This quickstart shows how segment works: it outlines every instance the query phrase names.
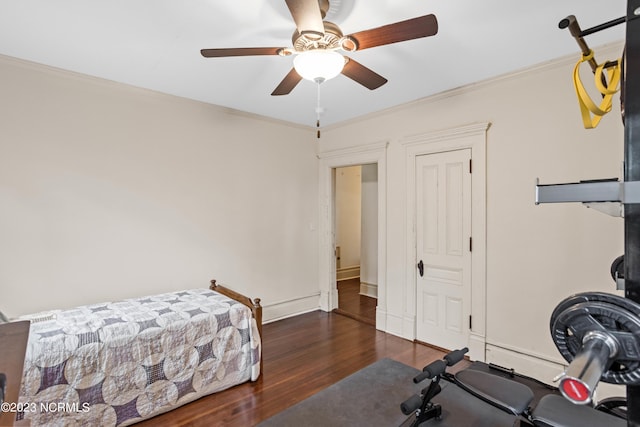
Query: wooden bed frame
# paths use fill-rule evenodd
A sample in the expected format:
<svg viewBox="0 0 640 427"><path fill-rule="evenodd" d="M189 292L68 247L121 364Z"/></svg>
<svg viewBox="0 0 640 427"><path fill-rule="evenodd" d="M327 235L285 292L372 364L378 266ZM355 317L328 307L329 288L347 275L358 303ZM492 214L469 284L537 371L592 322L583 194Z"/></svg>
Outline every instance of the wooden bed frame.
<svg viewBox="0 0 640 427"><path fill-rule="evenodd" d="M17 404L19 396L19 389L22 377L23 371L25 352L27 345L30 327L30 321L17 321L0 325L0 372L6 380L6 387L4 395L4 402ZM222 285L217 284L216 280L210 280L210 289L237 301L249 307L256 322L257 328L262 340L262 308L259 297L253 300L241 294ZM28 425L28 421L15 421L16 415L15 411L0 411L0 426ZM260 374L256 382L262 379L263 358L260 354Z"/></svg>
<svg viewBox="0 0 640 427"><path fill-rule="evenodd" d="M15 406L18 402L20 386L23 373L23 368L29 332L30 321L19 321L15 322L5 323L0 325L0 372L4 377L6 388L4 394L4 402L14 406L6 410L0 411L0 426L13 426L15 421L16 415Z"/></svg>
<svg viewBox="0 0 640 427"><path fill-rule="evenodd" d="M211 279L209 288L241 303L250 308L257 325L257 327L261 340L263 339L262 316L262 307L260 304L261 299L259 298L252 299L222 285L217 284L216 279ZM261 353L260 358L260 375L258 379L262 379L263 365L263 358ZM261 350L262 352L262 345Z"/></svg>

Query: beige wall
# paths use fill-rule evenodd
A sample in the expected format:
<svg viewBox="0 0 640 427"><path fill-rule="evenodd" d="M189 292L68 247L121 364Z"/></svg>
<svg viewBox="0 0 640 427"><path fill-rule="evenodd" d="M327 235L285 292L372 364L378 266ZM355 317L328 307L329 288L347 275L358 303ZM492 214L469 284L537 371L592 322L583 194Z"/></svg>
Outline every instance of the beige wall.
<svg viewBox="0 0 640 427"><path fill-rule="evenodd" d="M378 282L377 274L378 266L378 181L377 164L366 164L362 165L361 200L361 210L362 214L361 229L361 260L360 279L365 289L370 289L366 293L371 296L375 296L377 292L376 289Z"/></svg>
<svg viewBox="0 0 640 427"><path fill-rule="evenodd" d="M610 262L623 252L623 220L601 214L577 204L534 205L534 187L537 176L544 183L574 182L583 179L619 177L623 155L623 128L618 104L594 131L583 128L571 78L572 67L578 58L572 57L525 71L429 98L325 130L321 142L320 152L331 152L388 140L387 159L387 181L386 260L386 309L389 316L405 317L415 312L415 308L405 303L408 288L405 254L406 182L404 149L401 142L409 136L481 122L491 122L487 135L487 272L486 341L495 352L487 354L489 359L504 350L512 354L527 354L544 363L562 361L551 340L548 325L551 312L560 300L575 292L590 290L614 291L614 284L609 275ZM622 47L616 45L598 49L600 59L619 57ZM392 330L396 334L412 338L412 330Z"/></svg>
<svg viewBox="0 0 640 427"><path fill-rule="evenodd" d="M360 267L361 257L361 165L340 168L336 168L335 175L335 204L336 208L335 221L336 245L340 247L340 269Z"/></svg>
<svg viewBox="0 0 640 427"><path fill-rule="evenodd" d="M11 316L49 309L208 285L212 277L254 297L262 297L267 320L317 307L317 165L315 133L299 127L233 113L217 107L36 65L0 56L0 207L0 309Z"/></svg>
<svg viewBox="0 0 640 427"><path fill-rule="evenodd" d="M336 266L338 280L353 276L356 266L359 270L362 293L371 296L376 296L378 262L377 258L378 246L378 191L377 164L365 164L352 166L335 168L335 245L340 247L340 267Z"/></svg>
<svg viewBox="0 0 640 427"><path fill-rule="evenodd" d="M0 277L2 308L9 315L201 285L214 276L272 306L271 319L309 309L318 305L318 179L317 142L312 131L281 123L230 113L224 109L37 66L0 57L0 81L4 87L0 105ZM617 104L596 130L583 129L570 77L575 58L569 58L519 73L446 93L324 130L318 151L324 152L388 141L384 176L377 177L386 187L385 278L385 312L401 317L416 311L407 301L405 220L406 180L402 140L410 136L480 122L491 122L487 138L487 314L486 335L489 359L500 360L500 354L523 354L544 362L562 362L548 334L549 315L560 299L582 290L614 290L608 266L623 250L623 221L574 204L534 205L534 180L551 183L620 176L623 153L623 132ZM614 58L620 54L620 44L598 49L598 58ZM389 330L412 339L411 330Z"/></svg>

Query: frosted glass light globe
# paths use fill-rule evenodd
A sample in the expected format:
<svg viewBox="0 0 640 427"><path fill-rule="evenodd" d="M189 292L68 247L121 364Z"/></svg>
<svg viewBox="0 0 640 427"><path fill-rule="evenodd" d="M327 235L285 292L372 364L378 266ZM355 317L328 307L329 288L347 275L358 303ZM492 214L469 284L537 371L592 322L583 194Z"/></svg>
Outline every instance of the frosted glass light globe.
<svg viewBox="0 0 640 427"><path fill-rule="evenodd" d="M293 59L294 67L297 73L305 79L320 83L335 77L342 72L345 62L344 57L335 51L322 49L317 49L300 53Z"/></svg>

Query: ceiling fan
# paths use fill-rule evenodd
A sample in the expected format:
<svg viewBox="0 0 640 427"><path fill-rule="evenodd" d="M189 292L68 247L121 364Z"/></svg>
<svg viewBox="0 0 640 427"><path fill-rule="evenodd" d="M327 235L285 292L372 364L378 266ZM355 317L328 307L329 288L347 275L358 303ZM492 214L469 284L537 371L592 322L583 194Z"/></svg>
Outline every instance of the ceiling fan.
<svg viewBox="0 0 640 427"><path fill-rule="evenodd" d="M222 57L268 55L276 55L286 57L295 55L294 66L270 95L288 95L304 77L320 83L340 73L373 91L386 83L387 79L338 51L352 52L389 44L436 35L438 28L436 17L431 14L343 36L341 29L335 24L324 19L329 8L329 0L285 0L297 28L292 37L292 47L265 47L202 49L201 53L205 58ZM329 67L319 71L319 67Z"/></svg>

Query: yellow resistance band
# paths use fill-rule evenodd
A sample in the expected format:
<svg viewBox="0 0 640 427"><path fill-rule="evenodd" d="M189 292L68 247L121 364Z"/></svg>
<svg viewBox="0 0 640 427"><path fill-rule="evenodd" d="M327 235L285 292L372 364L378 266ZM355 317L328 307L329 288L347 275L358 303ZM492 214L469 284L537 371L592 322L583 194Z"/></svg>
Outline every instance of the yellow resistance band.
<svg viewBox="0 0 640 427"><path fill-rule="evenodd" d="M604 63L598 66L594 74L595 84L597 89L604 96L599 106L594 103L584 88L579 75L579 69L581 64L593 58L594 54L592 50L587 55L583 55L574 68L573 77L574 84L581 112L583 122L586 129L591 129L596 127L603 116L611 110L613 95L619 90L619 86L621 71L621 59L617 59L617 64L606 68L606 78L607 86L603 84L602 77L604 70ZM591 113L594 115L593 119Z"/></svg>

